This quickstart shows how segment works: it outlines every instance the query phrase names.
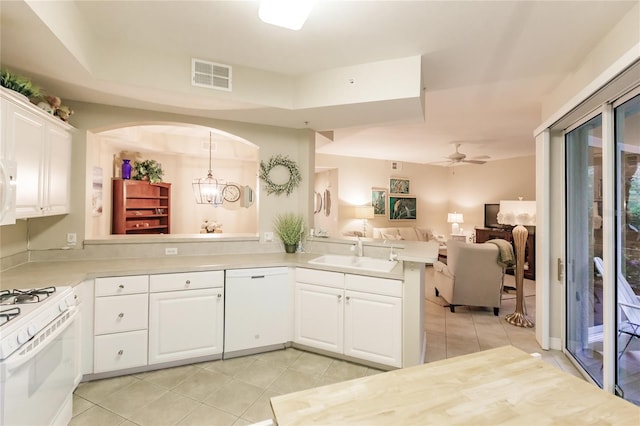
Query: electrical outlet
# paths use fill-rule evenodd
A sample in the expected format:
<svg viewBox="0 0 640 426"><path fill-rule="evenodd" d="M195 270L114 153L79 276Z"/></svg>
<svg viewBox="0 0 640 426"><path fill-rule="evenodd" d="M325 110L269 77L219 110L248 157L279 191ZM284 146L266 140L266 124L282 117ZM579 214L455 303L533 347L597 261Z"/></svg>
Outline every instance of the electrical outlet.
<svg viewBox="0 0 640 426"><path fill-rule="evenodd" d="M176 248L165 248L165 255L177 255L178 253L178 249Z"/></svg>
<svg viewBox="0 0 640 426"><path fill-rule="evenodd" d="M273 240L274 235L273 232L265 232L264 234L264 238L265 242L272 242Z"/></svg>
<svg viewBox="0 0 640 426"><path fill-rule="evenodd" d="M67 236L67 245L70 246L75 246L77 242L77 237L76 233L68 233Z"/></svg>

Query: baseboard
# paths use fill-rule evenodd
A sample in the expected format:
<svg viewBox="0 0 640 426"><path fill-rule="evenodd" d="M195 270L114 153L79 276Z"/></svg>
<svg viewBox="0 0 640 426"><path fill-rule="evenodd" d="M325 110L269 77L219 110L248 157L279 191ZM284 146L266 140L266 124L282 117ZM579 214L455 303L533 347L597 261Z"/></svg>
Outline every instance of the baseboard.
<svg viewBox="0 0 640 426"><path fill-rule="evenodd" d="M560 338L550 338L549 341L550 349L555 350L562 350L562 342Z"/></svg>

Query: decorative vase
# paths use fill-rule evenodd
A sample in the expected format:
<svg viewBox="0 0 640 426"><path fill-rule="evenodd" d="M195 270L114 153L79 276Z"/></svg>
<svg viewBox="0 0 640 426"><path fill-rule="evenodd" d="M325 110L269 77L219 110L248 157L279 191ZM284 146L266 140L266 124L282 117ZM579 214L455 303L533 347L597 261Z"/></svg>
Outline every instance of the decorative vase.
<svg viewBox="0 0 640 426"><path fill-rule="evenodd" d="M287 253L295 253L296 251L297 245L295 244L284 244L286 254Z"/></svg>
<svg viewBox="0 0 640 426"><path fill-rule="evenodd" d="M131 177L131 173L132 167L129 159L123 159L123 163L121 167L122 171L122 179L130 179Z"/></svg>

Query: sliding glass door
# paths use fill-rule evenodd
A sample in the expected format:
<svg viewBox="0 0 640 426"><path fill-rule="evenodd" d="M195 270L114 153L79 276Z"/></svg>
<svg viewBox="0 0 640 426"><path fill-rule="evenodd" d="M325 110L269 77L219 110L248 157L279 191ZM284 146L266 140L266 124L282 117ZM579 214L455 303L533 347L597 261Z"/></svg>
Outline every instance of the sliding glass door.
<svg viewBox="0 0 640 426"><path fill-rule="evenodd" d="M566 264L566 348L587 373L601 386L603 358L602 278L598 269L603 257L602 239L602 116L598 115L565 134L566 184L566 246L567 253Z"/></svg>
<svg viewBox="0 0 640 426"><path fill-rule="evenodd" d="M637 90L611 105L602 105L602 114L594 115L575 125L565 133L566 207L566 349L585 372L600 386L615 390L617 394L630 401L640 405L640 302L640 95ZM603 241L603 228L608 237L608 241ZM603 192L609 197L603 202Z"/></svg>
<svg viewBox="0 0 640 426"><path fill-rule="evenodd" d="M622 103L614 108L616 156L616 251L616 279L611 281L616 283L617 327L616 351L617 355L617 374L616 381L618 392L625 398L640 405L640 296L640 232L640 94Z"/></svg>

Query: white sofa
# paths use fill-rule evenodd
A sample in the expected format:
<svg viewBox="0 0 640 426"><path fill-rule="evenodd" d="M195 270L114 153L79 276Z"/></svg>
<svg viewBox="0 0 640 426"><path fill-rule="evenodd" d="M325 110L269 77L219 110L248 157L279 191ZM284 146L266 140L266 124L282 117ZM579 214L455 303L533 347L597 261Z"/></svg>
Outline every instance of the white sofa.
<svg viewBox="0 0 640 426"><path fill-rule="evenodd" d="M380 228L373 228L373 239L393 240L424 241L436 240L440 241L443 237L436 234L432 229L423 227L384 227Z"/></svg>

